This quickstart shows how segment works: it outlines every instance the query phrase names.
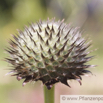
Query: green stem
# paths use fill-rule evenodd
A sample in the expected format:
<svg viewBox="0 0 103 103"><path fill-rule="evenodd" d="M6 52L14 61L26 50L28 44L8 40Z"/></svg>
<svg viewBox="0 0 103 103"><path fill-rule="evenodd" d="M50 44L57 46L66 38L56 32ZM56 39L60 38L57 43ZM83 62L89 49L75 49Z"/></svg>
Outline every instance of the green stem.
<svg viewBox="0 0 103 103"><path fill-rule="evenodd" d="M49 91L45 85L44 88L44 103L54 103L54 85Z"/></svg>

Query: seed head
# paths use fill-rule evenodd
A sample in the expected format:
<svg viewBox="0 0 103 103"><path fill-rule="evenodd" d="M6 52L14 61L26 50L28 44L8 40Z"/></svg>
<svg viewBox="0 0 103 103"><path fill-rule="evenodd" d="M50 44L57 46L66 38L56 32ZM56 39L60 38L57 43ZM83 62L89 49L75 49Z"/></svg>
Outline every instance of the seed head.
<svg viewBox="0 0 103 103"><path fill-rule="evenodd" d="M82 36L78 29L79 28L73 28L69 25L65 24L63 20L61 21L57 21L57 23L54 19L50 20L49 19L46 21L40 21L34 24L32 23L29 27L25 27L24 31L19 30L19 32L17 35L13 35L14 40L10 40L9 45L10 43L10 48L6 49L6 50L10 55L10 57L5 60L12 65L12 71L7 74L14 73L13 76L16 76L18 81L19 80L24 79L23 85L30 81L36 81L40 80L41 81L46 85L48 89L51 89L52 85L58 82L60 82L68 86L67 80L71 80L72 79L77 80L81 85L81 76L85 74L86 73L90 73L90 71L86 69L94 66L85 64L93 58L93 56L87 56L90 52L87 51L90 45Z"/></svg>

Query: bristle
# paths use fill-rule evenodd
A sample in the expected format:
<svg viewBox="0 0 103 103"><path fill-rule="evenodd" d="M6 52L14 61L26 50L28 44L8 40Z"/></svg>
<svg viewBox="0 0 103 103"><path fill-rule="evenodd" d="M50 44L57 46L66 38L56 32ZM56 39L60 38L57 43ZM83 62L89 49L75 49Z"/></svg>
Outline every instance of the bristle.
<svg viewBox="0 0 103 103"><path fill-rule="evenodd" d="M53 25L52 24L51 32L55 33L53 32L55 32Z"/></svg>
<svg viewBox="0 0 103 103"><path fill-rule="evenodd" d="M47 29L51 30L50 29L50 28L47 22Z"/></svg>
<svg viewBox="0 0 103 103"><path fill-rule="evenodd" d="M39 28L39 32L42 32L42 30L39 23L37 21L37 24Z"/></svg>
<svg viewBox="0 0 103 103"><path fill-rule="evenodd" d="M70 29L65 36L64 39L68 39L67 38L69 34L71 29Z"/></svg>
<svg viewBox="0 0 103 103"><path fill-rule="evenodd" d="M60 30L58 30L57 37L60 37Z"/></svg>
<svg viewBox="0 0 103 103"><path fill-rule="evenodd" d="M57 41L57 43L60 43L60 36Z"/></svg>
<svg viewBox="0 0 103 103"><path fill-rule="evenodd" d="M53 47L55 49L57 49L56 44L56 42Z"/></svg>
<svg viewBox="0 0 103 103"><path fill-rule="evenodd" d="M33 24L31 25L30 26L34 33L35 32L36 32L33 26Z"/></svg>
<svg viewBox="0 0 103 103"><path fill-rule="evenodd" d="M43 52L43 48L41 44L40 47Z"/></svg>
<svg viewBox="0 0 103 103"><path fill-rule="evenodd" d="M52 62L55 61L53 55L51 59L50 59Z"/></svg>
<svg viewBox="0 0 103 103"><path fill-rule="evenodd" d="M60 29L60 28L64 21L64 18L60 23L58 29L59 31Z"/></svg>
<svg viewBox="0 0 103 103"><path fill-rule="evenodd" d="M52 33L51 31L49 38L49 40L52 40Z"/></svg>
<svg viewBox="0 0 103 103"><path fill-rule="evenodd" d="M47 38L46 45L49 46L49 40Z"/></svg>
<svg viewBox="0 0 103 103"><path fill-rule="evenodd" d="M50 48L48 51L49 54L52 54Z"/></svg>
<svg viewBox="0 0 103 103"><path fill-rule="evenodd" d="M45 58L45 57L41 52L41 56L44 60Z"/></svg>
<svg viewBox="0 0 103 103"><path fill-rule="evenodd" d="M49 34L46 28L45 29L45 36L49 36Z"/></svg>

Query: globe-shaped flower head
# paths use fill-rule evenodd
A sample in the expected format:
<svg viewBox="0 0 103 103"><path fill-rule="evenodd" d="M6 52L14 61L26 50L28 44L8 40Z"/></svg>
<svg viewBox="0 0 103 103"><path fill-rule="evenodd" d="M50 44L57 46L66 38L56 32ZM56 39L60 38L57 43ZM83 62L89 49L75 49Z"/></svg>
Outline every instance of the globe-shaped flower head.
<svg viewBox="0 0 103 103"><path fill-rule="evenodd" d="M90 60L91 60L92 56L86 56L90 53L87 50L90 45L82 36L78 29L79 28L73 28L69 25L65 24L63 20L61 21L57 21L57 23L54 19L50 20L45 21L40 21L34 24L29 25L29 27L25 27L25 28L24 32L19 30L19 34L15 35L13 35L14 40L10 40L9 45L10 43L10 48L5 50L10 54L10 57L5 60L11 64L12 64L12 71L9 73L14 73L13 76L17 76L17 80L25 79L23 83L23 85L30 81L36 81L40 80L41 81L46 85L48 89L51 89L52 85L58 82L60 82L68 86L67 80L69 80L73 79L79 81L80 85L81 76L85 74L91 72L86 69L94 66L85 64Z"/></svg>

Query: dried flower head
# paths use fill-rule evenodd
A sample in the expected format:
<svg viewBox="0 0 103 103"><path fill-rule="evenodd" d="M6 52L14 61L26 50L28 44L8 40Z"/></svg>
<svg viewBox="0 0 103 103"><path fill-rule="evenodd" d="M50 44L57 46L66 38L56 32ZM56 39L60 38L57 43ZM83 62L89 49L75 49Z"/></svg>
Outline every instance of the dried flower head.
<svg viewBox="0 0 103 103"><path fill-rule="evenodd" d="M15 35L13 35L14 40L10 40L9 45L10 43L10 48L6 49L6 50L10 55L10 57L5 59L8 63L12 64L12 71L7 74L14 73L13 76L17 76L17 80L25 79L23 83L23 85L30 81L36 81L40 80L46 85L48 89L51 89L52 85L58 82L60 82L68 86L67 80L71 80L72 79L76 80L81 84L80 79L81 81L81 76L85 74L91 72L86 69L95 66L93 65L87 65L86 63L90 60L91 60L93 56L87 56L90 52L86 51L90 45L91 44L86 42L88 41L84 39L78 29L79 28L73 28L69 25L65 24L63 20L61 21L57 21L57 23L54 19L50 20L49 19L46 21L40 21L34 24L32 23L29 27L25 27L24 31L19 30L19 34Z"/></svg>

